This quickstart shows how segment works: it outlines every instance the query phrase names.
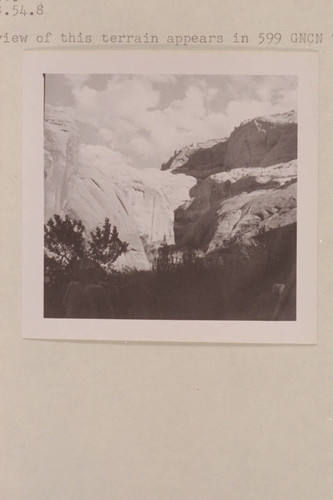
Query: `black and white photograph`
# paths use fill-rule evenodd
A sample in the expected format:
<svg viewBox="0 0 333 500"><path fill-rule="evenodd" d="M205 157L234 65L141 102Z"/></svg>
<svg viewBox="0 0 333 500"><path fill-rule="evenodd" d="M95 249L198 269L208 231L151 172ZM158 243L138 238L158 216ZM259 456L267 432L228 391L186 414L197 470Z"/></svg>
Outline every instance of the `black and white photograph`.
<svg viewBox="0 0 333 500"><path fill-rule="evenodd" d="M297 78L292 76L138 75L45 75L45 317L82 318L236 320L296 320L297 136Z"/></svg>
<svg viewBox="0 0 333 500"><path fill-rule="evenodd" d="M0 368L1 402L0 425L0 500L332 500L333 416L333 230L333 0L301 0L219 0L167 2L160 0L56 0L0 0L0 190Z"/></svg>
<svg viewBox="0 0 333 500"><path fill-rule="evenodd" d="M181 321L186 329L186 322L217 322L223 328L224 323L268 322L272 323L297 322L298 254L298 224L299 76L296 71L267 73L263 69L254 73L206 72L140 72L43 71L44 220L43 226L43 318L48 319Z"/></svg>

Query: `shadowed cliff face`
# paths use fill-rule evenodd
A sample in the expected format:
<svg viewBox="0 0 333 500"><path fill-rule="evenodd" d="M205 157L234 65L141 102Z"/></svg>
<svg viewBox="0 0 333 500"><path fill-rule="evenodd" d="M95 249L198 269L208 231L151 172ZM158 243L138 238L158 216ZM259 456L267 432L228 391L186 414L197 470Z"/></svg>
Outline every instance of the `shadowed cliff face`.
<svg viewBox="0 0 333 500"><path fill-rule="evenodd" d="M190 146L178 152L166 163L162 167L176 174L182 172L197 178L197 183L191 192L192 200L178 208L175 213L175 234L176 244L181 247L191 246L200 248L207 252L211 252L227 246L229 241L237 236L240 242L245 242L261 233L296 222L297 142L297 127L295 111L282 114L258 118L244 122L234 130L228 139Z"/></svg>
<svg viewBox="0 0 333 500"><path fill-rule="evenodd" d="M297 130L296 115L293 111L285 114L258 118L244 123L235 129L231 135L228 141L227 151L225 165L227 169L243 167L251 168L260 167L266 167L290 161L297 158Z"/></svg>
<svg viewBox="0 0 333 500"><path fill-rule="evenodd" d="M226 266L225 279L230 283L229 292L232 298L230 308L237 304L240 291L249 286L248 295L253 297L253 301L246 313L246 319L296 320L296 232L297 210L297 126L295 112L259 118L245 122L235 129L229 138L186 148L176 153L162 168L167 168L175 174L182 172L197 178L197 185L191 189L191 200L175 210L175 240L178 247L200 248L207 255L222 255ZM275 309L274 318L266 314L270 307L264 303L272 299L272 292L277 288L283 290ZM248 258L243 267L234 267L235 256L243 249ZM254 290L253 282L258 286Z"/></svg>
<svg viewBox="0 0 333 500"><path fill-rule="evenodd" d="M225 168L225 161L227 150L227 140L213 140L203 144L189 146L175 153L173 157L160 168L163 170L169 170L175 173L183 173L194 177L198 179L203 179L215 173L223 171Z"/></svg>
<svg viewBox="0 0 333 500"><path fill-rule="evenodd" d="M245 241L264 231L296 222L296 192L297 168L296 159L290 162L269 167L252 169L238 169L209 176L192 189L193 197L191 202L177 209L175 215L175 229L176 243L180 246L190 246L202 248L206 251L212 251L227 245L229 240L237 236Z"/></svg>
<svg viewBox="0 0 333 500"><path fill-rule="evenodd" d="M228 139L214 140L185 147L179 151L176 151L172 158L162 165L162 170L169 170L175 173L184 173L200 180L217 173L237 168L251 168L266 167L290 161L297 158L297 116L293 110L287 113L258 118L244 122L232 132Z"/></svg>

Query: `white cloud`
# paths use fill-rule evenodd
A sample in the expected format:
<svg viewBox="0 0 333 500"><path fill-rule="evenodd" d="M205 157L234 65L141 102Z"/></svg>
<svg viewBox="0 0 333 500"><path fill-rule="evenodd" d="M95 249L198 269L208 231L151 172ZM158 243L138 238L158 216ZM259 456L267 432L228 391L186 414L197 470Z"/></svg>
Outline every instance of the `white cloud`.
<svg viewBox="0 0 333 500"><path fill-rule="evenodd" d="M121 152L112 150L111 148L105 146L99 145L81 144L79 153L82 164L86 167L92 166L96 166L108 169L114 167L131 166L131 159L122 154Z"/></svg>
<svg viewBox="0 0 333 500"><path fill-rule="evenodd" d="M153 84L145 79L137 79L130 76L123 77L115 76L110 79L106 89L99 91L92 89L86 85L74 88L73 93L76 103L75 103L79 118L83 121L86 120L97 127L102 128L112 127L115 119L126 120L135 124L141 122L141 117L150 109L154 108L158 105L159 97L159 93L153 89Z"/></svg>
<svg viewBox="0 0 333 500"><path fill-rule="evenodd" d="M87 86L77 86L79 87L74 87L73 92L73 94L76 99L78 103L82 103L85 109L89 108L90 109L95 108L98 103L98 100L99 94L96 90L91 88Z"/></svg>
<svg viewBox="0 0 333 500"><path fill-rule="evenodd" d="M69 84L73 87L79 87L89 80L90 76L89 74L66 74L65 77Z"/></svg>
<svg viewBox="0 0 333 500"><path fill-rule="evenodd" d="M159 167L175 150L191 143L204 141L213 138L220 138L230 135L234 127L239 125L243 120L266 114L271 114L287 111L296 107L297 90L283 77L261 77L256 80L247 80L243 77L238 81L236 77L224 87L222 78L215 77L214 81L204 77L192 78L187 87L179 84L181 78L173 75L142 76L118 75L110 77L102 91L91 88L86 77L75 79L73 74L68 77L72 84L72 91L75 101L75 112L78 119L92 128L103 143L105 149L86 145L82 149L86 156L98 155L98 161L114 163L118 162L139 167Z"/></svg>
<svg viewBox="0 0 333 500"><path fill-rule="evenodd" d="M110 143L114 140L115 136L115 134L112 129L108 128L101 128L99 131L99 133L102 139L109 143Z"/></svg>
<svg viewBox="0 0 333 500"><path fill-rule="evenodd" d="M131 150L135 153L146 159L155 154L155 151L154 146L151 141L148 141L146 137L140 136L135 136L130 140L128 145L130 150Z"/></svg>

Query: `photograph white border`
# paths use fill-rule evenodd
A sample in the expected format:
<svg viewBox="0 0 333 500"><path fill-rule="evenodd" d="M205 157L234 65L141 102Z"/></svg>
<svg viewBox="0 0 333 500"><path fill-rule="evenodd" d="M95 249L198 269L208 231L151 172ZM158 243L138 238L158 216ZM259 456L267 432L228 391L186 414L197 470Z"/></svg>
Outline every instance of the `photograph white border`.
<svg viewBox="0 0 333 500"><path fill-rule="evenodd" d="M171 342L291 344L315 344L317 327L317 205L318 125L318 54L313 52L241 51L125 51L86 50L82 51L31 51L24 52L23 67L23 217L22 338L47 339ZM297 321L196 321L93 319L51 319L43 317L43 238L44 216L44 145L43 140L44 74L153 74L282 75L294 75L298 77L298 175L297 218Z"/></svg>

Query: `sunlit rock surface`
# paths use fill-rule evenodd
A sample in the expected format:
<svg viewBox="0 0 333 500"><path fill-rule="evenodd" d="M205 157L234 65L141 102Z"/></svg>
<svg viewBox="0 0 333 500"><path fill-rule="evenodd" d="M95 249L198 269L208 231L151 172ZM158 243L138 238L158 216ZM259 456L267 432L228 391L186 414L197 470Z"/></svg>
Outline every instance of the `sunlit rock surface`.
<svg viewBox="0 0 333 500"><path fill-rule="evenodd" d="M198 184L192 191L194 195L193 200L179 208L176 212L175 222L176 242L179 246L191 246L198 247L211 251L227 246L228 242L236 235L245 239L252 238L264 231L296 222L296 199L297 161L293 160L289 162L264 168L246 169L242 168L216 174L208 177Z"/></svg>
<svg viewBox="0 0 333 500"><path fill-rule="evenodd" d="M154 169L140 170L117 163L107 165L96 157L92 162L79 150L79 131L74 119L66 111L46 105L45 116L45 220L55 214L68 215L81 219L88 233L98 225L102 226L106 216L118 229L120 238L129 243L128 252L117 261L117 265L146 269L150 267L148 249L159 244L164 240L181 248L189 246L199 248L208 253L227 247L229 242L235 238L244 243L257 236L296 223L297 195L297 120L295 112L258 118L244 122L232 132L229 138L190 145L177 152L162 166L162 170Z"/></svg>
<svg viewBox="0 0 333 500"><path fill-rule="evenodd" d="M156 169L137 170L126 165L105 165L97 159L92 163L79 154L79 132L74 120L64 111L47 106L45 116L45 220L56 214L67 215L81 219L88 233L98 225L102 227L105 217L109 218L112 225L116 225L121 239L129 243L128 251L118 259L117 265L146 269L151 267L144 248L146 243L158 246L165 238L168 243L174 243L174 212L177 207L190 199L190 190L195 184L194 178L181 175L176 177L170 172L162 172Z"/></svg>
<svg viewBox="0 0 333 500"><path fill-rule="evenodd" d="M167 162L162 165L162 170L169 170L175 173L184 173L202 179L215 173L236 168L250 168L265 167L289 161L297 158L297 116L294 110L287 113L261 117L243 122L240 126L235 128L228 139L212 140L202 143L194 144L185 147L175 153Z"/></svg>

